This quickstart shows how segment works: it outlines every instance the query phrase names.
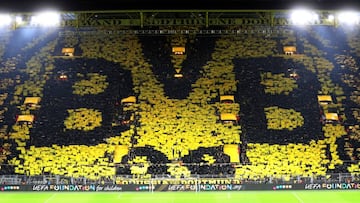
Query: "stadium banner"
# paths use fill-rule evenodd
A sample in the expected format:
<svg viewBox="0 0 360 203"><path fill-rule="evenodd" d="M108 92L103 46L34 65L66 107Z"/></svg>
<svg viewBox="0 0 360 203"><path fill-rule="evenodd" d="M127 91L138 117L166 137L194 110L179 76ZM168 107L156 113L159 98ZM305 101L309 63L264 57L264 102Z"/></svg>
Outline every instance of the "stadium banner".
<svg viewBox="0 0 360 203"><path fill-rule="evenodd" d="M345 183L323 183L301 184L274 184L256 183L252 184L248 183L240 184L181 184L183 183L175 184L105 184L66 184L68 185L60 184L55 184L13 185L0 185L0 192L23 191L47 191L70 192L123 192L121 191L130 192L141 192L164 191L162 192L171 191L196 191L200 192L205 191L241 191L248 190L246 191L266 190L270 191L285 190L356 190L360 189L360 182L351 182Z"/></svg>
<svg viewBox="0 0 360 203"><path fill-rule="evenodd" d="M273 185L275 184L159 184L154 186L154 191L209 191L232 191L253 190L303 190L304 186L300 184L295 185L289 184Z"/></svg>
<svg viewBox="0 0 360 203"><path fill-rule="evenodd" d="M158 184L153 186L154 191L210 191L241 191L245 190L249 191L270 190L276 191L279 190L347 190L360 189L360 183L330 183L308 184L264 184L266 183L254 184L245 183L243 184Z"/></svg>
<svg viewBox="0 0 360 203"><path fill-rule="evenodd" d="M237 191L242 190L244 189L243 185L237 184L199 184L198 187L198 191Z"/></svg>
<svg viewBox="0 0 360 203"><path fill-rule="evenodd" d="M158 184L154 186L154 191L186 191L197 191L197 185L195 184Z"/></svg>
<svg viewBox="0 0 360 203"><path fill-rule="evenodd" d="M349 182L345 183L321 183L305 184L303 189L308 190L355 190L360 189L360 182Z"/></svg>
<svg viewBox="0 0 360 203"><path fill-rule="evenodd" d="M119 192L123 191L132 192L148 192L152 190L151 186L149 185L135 185L137 184L128 185L108 184L104 185L100 184L88 184L84 185L80 184L70 184L66 185L62 184L36 184L34 185L0 185L0 191L48 191L71 192L108 192L106 191L113 192Z"/></svg>

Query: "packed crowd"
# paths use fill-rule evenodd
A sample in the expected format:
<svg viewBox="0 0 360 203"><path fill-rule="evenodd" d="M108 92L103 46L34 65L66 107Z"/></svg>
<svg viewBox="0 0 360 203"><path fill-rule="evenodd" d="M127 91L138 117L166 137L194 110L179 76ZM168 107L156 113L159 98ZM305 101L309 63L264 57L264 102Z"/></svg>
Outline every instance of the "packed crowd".
<svg viewBox="0 0 360 203"><path fill-rule="evenodd" d="M300 31L295 40L293 35L269 37L248 35L232 37L175 35L171 36L105 36L77 35L57 37L50 33L35 32L33 38L23 39L17 30L8 42L22 38L19 45L3 53L3 60L14 60L16 69L6 66L0 69L6 72L0 79L8 84L0 86L0 95L6 95L0 104L7 108L1 115L1 138L1 152L6 158L1 158L1 174L15 173L32 175L53 174L76 176L89 176L93 179L108 177L112 174L145 176L166 175L185 177L195 174L217 174L243 177L252 179L274 175L285 176L294 175L324 175L328 172L359 172L358 154L359 138L359 112L358 89L358 56L353 52L344 57L342 51L355 49L349 45L340 47L322 39L316 30ZM322 109L317 100L317 94L329 94L334 98L336 107L344 122L324 126L320 121ZM222 150L225 144L237 144L240 163L230 163L230 155ZM18 114L35 114L35 119L31 126L19 127L15 119ZM294 58L290 55L283 56L281 47L292 42L303 56ZM41 97L39 108L31 110L21 103L28 95ZM238 114L239 123L225 124L218 121L221 112ZM70 46L78 50L73 58L61 56L61 48ZM129 148L118 163L114 163L116 148L120 145ZM218 99L222 95L234 95L235 103L221 104ZM172 46L184 46L186 51L182 56L173 56ZM137 100L132 105L124 106L120 100L133 95ZM347 44L346 35L339 29L332 32L342 36L343 44ZM347 69L346 75L342 75L341 69ZM283 167L283 162L289 163L289 167ZM181 73L182 77L173 77L177 73ZM126 118L131 122L118 122ZM342 162L348 160L354 161L350 163Z"/></svg>

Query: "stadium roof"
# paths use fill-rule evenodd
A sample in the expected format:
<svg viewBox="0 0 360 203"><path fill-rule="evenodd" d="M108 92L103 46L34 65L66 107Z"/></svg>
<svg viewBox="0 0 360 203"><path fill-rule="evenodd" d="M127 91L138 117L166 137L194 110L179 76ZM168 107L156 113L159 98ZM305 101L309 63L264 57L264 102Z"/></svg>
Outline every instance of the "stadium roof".
<svg viewBox="0 0 360 203"><path fill-rule="evenodd" d="M12 1L0 1L0 11L17 12L31 12L45 8L52 8L63 11L80 11L103 10L125 10L160 9L219 9L260 10L279 10L290 9L297 5L302 5L309 6L315 9L326 10L335 10L348 8L352 9L356 8L360 8L360 0L277 0L30 0L14 0Z"/></svg>

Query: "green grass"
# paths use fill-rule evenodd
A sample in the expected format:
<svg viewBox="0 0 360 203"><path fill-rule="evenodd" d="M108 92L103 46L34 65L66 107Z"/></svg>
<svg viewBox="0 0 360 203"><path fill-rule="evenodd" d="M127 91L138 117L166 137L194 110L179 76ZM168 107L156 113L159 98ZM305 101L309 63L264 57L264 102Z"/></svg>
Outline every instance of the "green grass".
<svg viewBox="0 0 360 203"><path fill-rule="evenodd" d="M143 203L196 203L279 203L360 203L360 191L264 191L241 191L237 192L201 192L197 193L193 192L157 192L153 193L147 192L66 192L4 192L0 193L0 202L3 203Z"/></svg>

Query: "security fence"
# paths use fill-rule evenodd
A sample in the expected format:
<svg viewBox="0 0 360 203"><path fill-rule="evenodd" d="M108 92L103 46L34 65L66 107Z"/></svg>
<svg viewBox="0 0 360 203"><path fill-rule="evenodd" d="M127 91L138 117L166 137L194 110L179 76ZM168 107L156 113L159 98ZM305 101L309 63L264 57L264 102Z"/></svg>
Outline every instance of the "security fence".
<svg viewBox="0 0 360 203"><path fill-rule="evenodd" d="M340 173L328 173L322 176L314 174L313 176L291 175L274 176L272 175L262 176L251 175L253 176L236 174L235 169L243 164L227 163L215 163L211 164L205 163L184 163L178 162L180 167L186 166L191 172L191 174L171 174L166 172L168 167L173 167L178 163L156 164L147 163L147 170L142 170L145 174L129 174L131 171L131 167L136 166L139 168L144 167L144 163L134 164L113 164L115 171L114 175L105 177L98 174L94 178L74 176L54 175L48 172L38 175L30 175L26 173L23 175L13 173L14 166L10 165L0 165L0 185L8 184L13 185L54 184L104 184L142 184L175 183L189 183L193 184L204 183L224 183L247 184L306 184L329 183L339 183L360 182L360 174ZM203 172L200 174L195 174L199 171ZM211 174L216 170L217 174ZM347 165L351 163L346 162Z"/></svg>
<svg viewBox="0 0 360 203"><path fill-rule="evenodd" d="M333 174L329 174L325 176L307 177L296 176L277 178L269 176L265 178L251 179L240 177L235 177L232 175L192 175L189 177L184 178L184 177L178 178L167 174L161 175L154 175L147 178L134 175L115 175L112 177L101 177L96 180L89 179L85 177L73 177L57 175L41 175L37 176L15 175L0 175L0 185L15 185L52 184L60 185L63 184L80 184L84 185L89 184L160 184L167 183L200 184L224 184L228 183L235 184L306 184L329 183L341 183L360 182L360 175L354 175L346 173L335 173Z"/></svg>

